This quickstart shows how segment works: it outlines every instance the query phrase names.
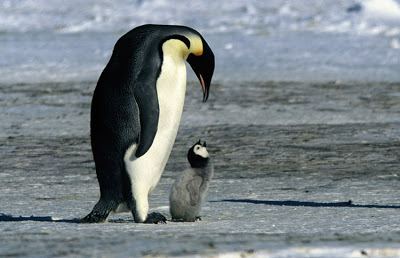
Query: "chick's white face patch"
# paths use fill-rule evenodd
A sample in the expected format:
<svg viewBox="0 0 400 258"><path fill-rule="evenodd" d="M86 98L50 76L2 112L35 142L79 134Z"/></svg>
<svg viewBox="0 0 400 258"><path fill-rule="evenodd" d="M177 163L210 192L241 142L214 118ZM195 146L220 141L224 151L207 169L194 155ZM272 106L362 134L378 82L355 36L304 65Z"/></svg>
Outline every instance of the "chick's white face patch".
<svg viewBox="0 0 400 258"><path fill-rule="evenodd" d="M194 148L194 152L195 154L204 158L208 158L209 155L207 150L206 147L200 146L202 145L197 144Z"/></svg>

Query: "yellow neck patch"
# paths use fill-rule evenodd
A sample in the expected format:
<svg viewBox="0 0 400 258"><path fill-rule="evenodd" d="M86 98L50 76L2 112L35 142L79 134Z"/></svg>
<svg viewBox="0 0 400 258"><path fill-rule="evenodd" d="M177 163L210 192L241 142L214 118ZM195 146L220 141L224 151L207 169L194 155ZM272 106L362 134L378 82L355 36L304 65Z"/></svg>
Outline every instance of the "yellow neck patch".
<svg viewBox="0 0 400 258"><path fill-rule="evenodd" d="M185 61L189 55L189 54L193 54L197 56L201 56L203 53L203 46L201 38L196 35L184 35L189 39L190 43L190 48L188 49L186 44L180 40L178 39L172 39L168 40L163 43L162 47L164 54L181 56Z"/></svg>
<svg viewBox="0 0 400 258"><path fill-rule="evenodd" d="M190 47L189 52L197 56L201 56L203 53L203 44L201 38L196 35L189 35L188 38L191 44L190 43Z"/></svg>

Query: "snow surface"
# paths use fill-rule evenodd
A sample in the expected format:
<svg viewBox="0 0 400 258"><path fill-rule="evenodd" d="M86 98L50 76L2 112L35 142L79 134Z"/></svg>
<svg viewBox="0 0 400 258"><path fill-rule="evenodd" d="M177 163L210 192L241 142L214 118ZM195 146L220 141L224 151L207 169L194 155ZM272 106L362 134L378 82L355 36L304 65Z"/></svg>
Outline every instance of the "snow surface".
<svg viewBox="0 0 400 258"><path fill-rule="evenodd" d="M398 0L373 0L355 1L351 0L265 1L213 1L209 0L196 2L191 1L139 0L123 0L113 1L99 0L79 1L75 0L65 1L24 0L18 1L0 0L0 82L32 82L96 80L107 62L115 42L123 34L134 27L146 23L181 24L193 27L203 34L216 54L217 64L215 78L221 80L274 80L319 81L337 80L356 81L399 81L400 61L399 57L400 21L400 5ZM191 81L196 78L191 74Z"/></svg>
<svg viewBox="0 0 400 258"><path fill-rule="evenodd" d="M400 257L399 201L400 113L400 39L399 0L391 0L225 1L108 0L68 1L22 0L18 1L0 0L0 256L62 257L83 256L191 256L252 257ZM197 28L205 37L216 54L216 69L209 101L201 105L201 87L191 72L184 112L178 137L162 179L150 199L151 211L161 212L168 217L168 195L176 176L187 167L186 150L200 138L206 140L215 163L215 177L211 183L201 222L158 225L135 224L129 214L116 215L106 224L87 225L75 223L90 211L98 198L98 188L90 149L89 130L90 101L97 79L108 60L116 40L130 29L144 23L182 24Z"/></svg>

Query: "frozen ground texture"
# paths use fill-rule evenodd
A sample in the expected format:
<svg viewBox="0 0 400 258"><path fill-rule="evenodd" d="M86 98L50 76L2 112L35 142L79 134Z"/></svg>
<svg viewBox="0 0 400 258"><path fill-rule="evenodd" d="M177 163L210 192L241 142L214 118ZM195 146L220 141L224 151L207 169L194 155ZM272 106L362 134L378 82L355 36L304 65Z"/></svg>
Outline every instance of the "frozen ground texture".
<svg viewBox="0 0 400 258"><path fill-rule="evenodd" d="M400 194L399 190L400 124L400 7L398 0L212 1L117 0L60 1L28 0L12 1L0 0L0 256L160 256L193 255L299 257L400 257ZM194 27L204 35L216 54L216 70L209 101L201 105L201 90L198 82L189 84L180 131L162 180L150 198L151 210L163 213L168 217L168 194L174 180L186 167L185 152L199 138L206 140L215 163L215 177L210 186L208 198L202 213L203 221L195 223L169 223L165 225L136 225L129 214L114 216L108 224L84 225L75 223L90 211L98 198L98 188L90 149L89 132L90 101L96 81L109 58L115 41L128 30L143 23L183 24ZM195 81L193 74L189 74L189 81Z"/></svg>
<svg viewBox="0 0 400 258"><path fill-rule="evenodd" d="M91 155L88 131L90 97L96 82L87 83L1 85L0 172L0 250L2 255L35 256L134 256L217 255L287 257L365 257L398 257L400 253L400 202L399 181L400 85L395 83L368 84L308 83L214 83L209 101L205 104L201 104L201 92L197 83L189 85L182 125L169 162L159 185L150 197L151 208L170 217L168 210L168 196L174 180L187 166L185 157L187 149L199 138L206 140L215 163L215 179L211 182L206 203L201 214L203 221L194 223L169 223L165 225L136 225L129 214L114 215L108 224L86 225L75 223L90 211L98 198L98 187Z"/></svg>
<svg viewBox="0 0 400 258"><path fill-rule="evenodd" d="M238 0L220 1L207 0L194 3L193 1L137 0L90 0L86 1L74 0L66 1L24 0L18 1L0 0L0 82L27 82L96 80L108 60L115 42L121 35L132 28L145 23L182 24L196 28L203 34L215 52L217 62L215 78L219 80L277 80L316 81L338 80L355 81L400 81L400 7L399 0L335 0L302 0L284 1L280 0L260 1L255 0L243 1Z"/></svg>

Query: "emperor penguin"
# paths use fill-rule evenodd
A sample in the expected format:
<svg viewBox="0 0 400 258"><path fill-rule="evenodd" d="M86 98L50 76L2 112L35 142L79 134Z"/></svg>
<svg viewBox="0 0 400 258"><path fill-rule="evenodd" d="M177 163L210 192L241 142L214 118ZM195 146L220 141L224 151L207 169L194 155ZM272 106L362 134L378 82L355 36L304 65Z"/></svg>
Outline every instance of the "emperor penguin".
<svg viewBox="0 0 400 258"><path fill-rule="evenodd" d="M193 222L200 218L198 215L203 205L206 193L208 189L209 183L213 176L214 169L206 147L206 141L203 145L200 140L196 144L191 147L188 152L187 157L191 167L185 170L181 176L177 179L172 188L170 195L170 211L173 221Z"/></svg>
<svg viewBox="0 0 400 258"><path fill-rule="evenodd" d="M208 99L210 86L215 64L213 52L200 33L190 27L170 25L155 25L150 24L136 27L121 37L115 44L111 58L100 76L93 95L91 107L91 145L100 191L100 199L89 214L80 221L84 223L106 222L111 214L121 212L131 212L136 223L157 223L166 221L165 217L158 213L147 214L149 210L148 195L157 185L170 155L178 130L183 109L186 87L186 72L185 59L189 64L199 79L203 93L203 103Z"/></svg>

